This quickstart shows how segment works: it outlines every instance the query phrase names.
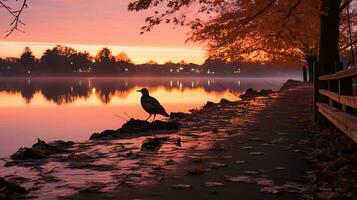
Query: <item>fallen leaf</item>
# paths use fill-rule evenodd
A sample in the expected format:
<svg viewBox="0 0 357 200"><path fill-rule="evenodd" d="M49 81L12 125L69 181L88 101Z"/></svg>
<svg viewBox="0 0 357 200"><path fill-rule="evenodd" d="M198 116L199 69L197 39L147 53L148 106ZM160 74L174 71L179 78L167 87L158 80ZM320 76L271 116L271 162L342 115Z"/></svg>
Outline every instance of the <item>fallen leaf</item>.
<svg viewBox="0 0 357 200"><path fill-rule="evenodd" d="M259 173L256 171L244 171L244 173L252 175L255 175Z"/></svg>
<svg viewBox="0 0 357 200"><path fill-rule="evenodd" d="M263 178L258 178L260 179L256 179L256 181L257 185L266 186L273 186L273 181L269 179Z"/></svg>
<svg viewBox="0 0 357 200"><path fill-rule="evenodd" d="M192 189L192 186L187 184L175 184L177 185L173 185L172 188L182 190Z"/></svg>
<svg viewBox="0 0 357 200"><path fill-rule="evenodd" d="M224 184L220 182L205 182L205 186L208 187L213 187L224 186Z"/></svg>
<svg viewBox="0 0 357 200"><path fill-rule="evenodd" d="M264 153L262 152L249 152L250 155L264 155Z"/></svg>
<svg viewBox="0 0 357 200"><path fill-rule="evenodd" d="M264 140L258 137L254 137L256 138L251 138L248 140L252 141L259 142L265 141Z"/></svg>
<svg viewBox="0 0 357 200"><path fill-rule="evenodd" d="M214 162L210 162L210 164L211 168L216 169L214 168L227 167L228 165L224 163Z"/></svg>
<svg viewBox="0 0 357 200"><path fill-rule="evenodd" d="M277 194L281 193L283 188L279 186L274 186L272 187L265 187L261 188L261 190L259 191L263 192L275 194Z"/></svg>
<svg viewBox="0 0 357 200"><path fill-rule="evenodd" d="M332 199L336 197L337 197L337 193L336 192L328 191L324 191L322 192L321 192L317 194L320 198L325 199Z"/></svg>
<svg viewBox="0 0 357 200"><path fill-rule="evenodd" d="M233 158L233 156L223 156L223 160L224 159L228 160Z"/></svg>
<svg viewBox="0 0 357 200"><path fill-rule="evenodd" d="M286 170L286 168L284 167L275 167L276 170Z"/></svg>
<svg viewBox="0 0 357 200"><path fill-rule="evenodd" d="M210 149L210 150L217 151L226 151L226 150L223 144L217 143L218 142L214 143Z"/></svg>
<svg viewBox="0 0 357 200"><path fill-rule="evenodd" d="M226 176L226 178L230 181L234 182L247 183L254 183L255 181L254 179L248 176Z"/></svg>
<svg viewBox="0 0 357 200"><path fill-rule="evenodd" d="M196 174L194 175L198 174L202 174L206 172L208 170L204 168L189 168L184 170L188 171L186 172L190 174Z"/></svg>

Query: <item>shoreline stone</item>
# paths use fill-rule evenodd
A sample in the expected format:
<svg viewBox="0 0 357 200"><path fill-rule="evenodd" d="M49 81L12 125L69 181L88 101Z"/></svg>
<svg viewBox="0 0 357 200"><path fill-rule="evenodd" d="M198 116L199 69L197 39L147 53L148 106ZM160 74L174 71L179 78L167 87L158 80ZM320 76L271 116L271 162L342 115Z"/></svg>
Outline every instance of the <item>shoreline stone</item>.
<svg viewBox="0 0 357 200"><path fill-rule="evenodd" d="M118 137L122 135L123 134L134 134L140 132L156 131L169 130L178 130L180 125L178 122L170 121L164 122L166 121L157 120L153 122L148 122L148 121L133 119L133 118L121 126L123 127L116 130L106 130L100 133L95 133L90 136L90 140L101 139L111 137Z"/></svg>
<svg viewBox="0 0 357 200"><path fill-rule="evenodd" d="M29 192L24 188L14 183L7 181L3 178L0 177L0 199L7 199L11 200L12 199L19 199L22 195L22 197Z"/></svg>

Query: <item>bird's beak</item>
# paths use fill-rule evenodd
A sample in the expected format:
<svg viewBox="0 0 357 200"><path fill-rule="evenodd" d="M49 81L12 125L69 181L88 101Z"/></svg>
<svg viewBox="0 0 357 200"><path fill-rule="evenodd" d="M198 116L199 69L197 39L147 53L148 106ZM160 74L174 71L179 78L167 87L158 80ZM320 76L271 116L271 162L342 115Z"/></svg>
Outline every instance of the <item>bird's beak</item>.
<svg viewBox="0 0 357 200"><path fill-rule="evenodd" d="M137 92L141 92L141 90L137 90Z"/></svg>

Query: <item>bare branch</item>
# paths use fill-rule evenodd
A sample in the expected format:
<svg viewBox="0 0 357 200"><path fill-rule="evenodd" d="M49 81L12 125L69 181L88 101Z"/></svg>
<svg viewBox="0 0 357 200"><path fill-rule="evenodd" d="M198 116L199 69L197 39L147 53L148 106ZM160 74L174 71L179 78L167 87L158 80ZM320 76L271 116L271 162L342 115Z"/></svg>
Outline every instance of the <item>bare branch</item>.
<svg viewBox="0 0 357 200"><path fill-rule="evenodd" d="M5 9L8 13L14 17L10 24L11 28L11 29L8 30L6 36L5 34L5 38L9 36L15 31L24 32L19 27L20 25L24 25L26 24L22 22L20 18L22 13L25 8L27 8L27 0L23 0L21 7L17 10L14 10L9 6L4 3L4 0L0 0L0 8L1 8Z"/></svg>

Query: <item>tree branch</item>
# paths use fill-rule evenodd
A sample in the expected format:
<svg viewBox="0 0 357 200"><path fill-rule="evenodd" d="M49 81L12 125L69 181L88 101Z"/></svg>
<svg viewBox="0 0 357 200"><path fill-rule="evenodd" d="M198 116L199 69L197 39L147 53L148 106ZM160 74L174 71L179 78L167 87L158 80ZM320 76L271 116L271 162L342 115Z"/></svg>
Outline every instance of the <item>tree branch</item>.
<svg viewBox="0 0 357 200"><path fill-rule="evenodd" d="M20 18L22 13L25 8L27 8L27 0L23 0L22 4L19 10L14 10L9 6L4 3L4 0L0 1L0 9L1 7L3 8L11 15L15 18L10 22L11 29L8 30L6 36L5 34L5 38L11 35L14 31L18 31L23 32L20 28L19 30L19 25L24 25L26 24L22 22Z"/></svg>

